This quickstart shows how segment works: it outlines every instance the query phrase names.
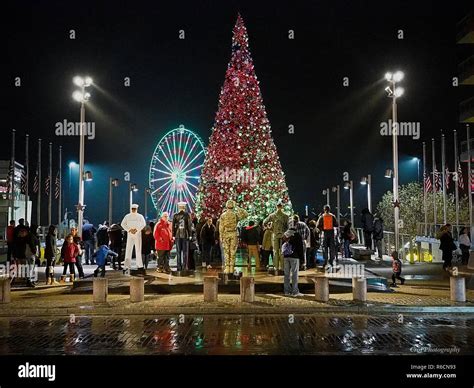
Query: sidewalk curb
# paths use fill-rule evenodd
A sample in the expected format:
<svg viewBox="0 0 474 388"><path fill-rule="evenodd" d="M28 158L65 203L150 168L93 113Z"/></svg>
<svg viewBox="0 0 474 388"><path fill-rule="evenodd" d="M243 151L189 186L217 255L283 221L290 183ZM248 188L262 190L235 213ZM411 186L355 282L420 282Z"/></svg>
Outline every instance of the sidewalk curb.
<svg viewBox="0 0 474 388"><path fill-rule="evenodd" d="M223 307L217 307L205 306L203 303L203 307L176 307L148 308L141 309L136 307L128 308L99 305L95 306L91 305L84 308L69 308L61 309L55 308L47 309L31 309L26 311L23 309L16 309L8 311L0 311L0 318L19 318L49 316L68 316L72 314L78 316L141 316L190 314L191 315L273 315L296 314L331 314L340 315L345 314L372 315L414 314L418 313L429 314L474 314L474 306L395 306L391 305L384 307L373 307L364 305L343 307L335 306L309 307L305 308L299 307L292 308L288 307L282 307L275 310L275 306L264 308L261 307L257 308L247 304L233 308Z"/></svg>

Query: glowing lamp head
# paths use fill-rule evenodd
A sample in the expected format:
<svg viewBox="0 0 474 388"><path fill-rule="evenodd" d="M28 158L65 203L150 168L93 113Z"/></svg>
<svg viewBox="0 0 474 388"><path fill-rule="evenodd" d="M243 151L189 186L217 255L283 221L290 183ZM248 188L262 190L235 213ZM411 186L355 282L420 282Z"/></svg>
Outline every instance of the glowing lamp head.
<svg viewBox="0 0 474 388"><path fill-rule="evenodd" d="M344 189L346 189L346 190L351 188L351 183L349 181L345 181L347 182L344 182Z"/></svg>
<svg viewBox="0 0 474 388"><path fill-rule="evenodd" d="M84 97L83 93L79 91L75 91L72 95L73 99L78 102L83 102L84 98Z"/></svg>
<svg viewBox="0 0 474 388"><path fill-rule="evenodd" d="M91 86L93 83L93 79L91 77L87 76L86 78L85 76L84 82L84 86Z"/></svg>
<svg viewBox="0 0 474 388"><path fill-rule="evenodd" d="M363 185L367 185L368 182L368 178L366 177L362 177L360 183Z"/></svg>
<svg viewBox="0 0 474 388"><path fill-rule="evenodd" d="M404 73L402 71L398 71L393 74L393 80L396 82L400 82L404 77Z"/></svg>
<svg viewBox="0 0 474 388"><path fill-rule="evenodd" d="M404 93L404 89L401 87L397 87L394 92L395 97L401 97Z"/></svg>
<svg viewBox="0 0 474 388"><path fill-rule="evenodd" d="M73 78L73 82L76 86L81 87L85 85L85 81L82 77L78 76L76 76Z"/></svg>
<svg viewBox="0 0 474 388"><path fill-rule="evenodd" d="M385 78L387 81L391 81L393 76L394 75L390 72L388 72L385 74Z"/></svg>

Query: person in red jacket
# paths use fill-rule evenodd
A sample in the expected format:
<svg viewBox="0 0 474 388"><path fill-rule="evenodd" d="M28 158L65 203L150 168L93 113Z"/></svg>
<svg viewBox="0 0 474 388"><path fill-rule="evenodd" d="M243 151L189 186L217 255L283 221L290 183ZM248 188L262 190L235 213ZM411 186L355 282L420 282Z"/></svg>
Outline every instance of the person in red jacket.
<svg viewBox="0 0 474 388"><path fill-rule="evenodd" d="M79 249L78 245L74 242L74 238L72 234L69 234L66 238L61 250L61 256L64 262L63 275L66 275L67 269L69 265L69 271L73 280L75 276L75 267L76 259L79 254Z"/></svg>
<svg viewBox="0 0 474 388"><path fill-rule="evenodd" d="M169 216L167 212L163 212L160 221L156 225L154 231L155 247L157 251L158 257L158 266L157 271L162 272L169 273L171 272L169 264L170 254L173 245L172 228L172 224L168 221Z"/></svg>

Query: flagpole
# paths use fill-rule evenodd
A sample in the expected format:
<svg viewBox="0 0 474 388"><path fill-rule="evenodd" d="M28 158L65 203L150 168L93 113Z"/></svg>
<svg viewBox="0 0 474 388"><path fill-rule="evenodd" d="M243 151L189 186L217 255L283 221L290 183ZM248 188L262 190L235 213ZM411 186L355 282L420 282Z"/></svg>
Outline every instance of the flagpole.
<svg viewBox="0 0 474 388"><path fill-rule="evenodd" d="M459 185L458 164L459 162L458 157L457 136L457 131L455 130L453 131L454 139L454 157L455 161L454 166L454 170L457 178L455 182L455 216L456 230L458 238L459 238Z"/></svg>
<svg viewBox="0 0 474 388"><path fill-rule="evenodd" d="M474 236L473 217L473 213L472 188L473 181L472 172L471 162L472 158L471 156L470 133L470 129L469 124L466 124L467 140L468 165L468 183L467 187L468 191L469 209L469 219L471 242L471 247L474 247Z"/></svg>
<svg viewBox="0 0 474 388"><path fill-rule="evenodd" d="M59 185L58 190L59 188L58 205L58 226L60 226L62 221L62 146L59 146L59 171L58 169L59 177L59 181L58 183Z"/></svg>
<svg viewBox="0 0 474 388"><path fill-rule="evenodd" d="M49 170L48 175L49 183L48 204L48 226L51 225L52 221L52 144L50 141L49 146Z"/></svg>
<svg viewBox="0 0 474 388"><path fill-rule="evenodd" d="M443 205L443 223L446 224L447 222L447 212L446 193L446 175L445 170L446 166L445 155L445 135L443 134L442 133L441 140L442 163L442 173Z"/></svg>
<svg viewBox="0 0 474 388"><path fill-rule="evenodd" d="M11 160L11 167L9 173L11 172L10 183L10 208L11 206L10 213L10 220L14 220L15 218L14 203L14 197L15 175L15 136L16 130L12 128L12 139Z"/></svg>
<svg viewBox="0 0 474 388"><path fill-rule="evenodd" d="M423 199L424 219L424 236L427 236L427 226L428 220L427 205L426 178L426 144L427 143L423 142L423 192Z"/></svg>
<svg viewBox="0 0 474 388"><path fill-rule="evenodd" d="M29 136L30 135L26 134L25 143L25 168L26 178L25 199L25 220L28 220L28 211L29 191Z"/></svg>
<svg viewBox="0 0 474 388"><path fill-rule="evenodd" d="M37 203L37 222L38 226L41 226L41 181L42 177L41 168L41 139L38 139L38 182Z"/></svg>
<svg viewBox="0 0 474 388"><path fill-rule="evenodd" d="M437 216L436 197L437 192L436 175L436 169L435 148L435 140L433 137L432 142L432 158L433 178L433 183L432 188L433 186L433 211L434 219L433 217L434 223L434 231L436 235Z"/></svg>

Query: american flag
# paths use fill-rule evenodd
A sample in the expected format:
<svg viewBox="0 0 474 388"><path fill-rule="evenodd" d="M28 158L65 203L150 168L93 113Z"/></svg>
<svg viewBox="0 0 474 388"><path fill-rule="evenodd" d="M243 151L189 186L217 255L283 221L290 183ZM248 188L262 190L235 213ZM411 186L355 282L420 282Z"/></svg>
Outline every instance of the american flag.
<svg viewBox="0 0 474 388"><path fill-rule="evenodd" d="M424 175L424 188L426 193L430 192L432 188L432 185L430 177L428 174L427 175L425 170Z"/></svg>
<svg viewBox="0 0 474 388"><path fill-rule="evenodd" d="M438 192L440 190L441 186L441 175L435 167L433 174L434 176L434 184L433 186L434 192Z"/></svg>
<svg viewBox="0 0 474 388"><path fill-rule="evenodd" d="M51 178L52 177L48 176L45 181L45 193L48 197L50 193L50 184Z"/></svg>
<svg viewBox="0 0 474 388"><path fill-rule="evenodd" d="M458 187L464 190L464 186L463 175L461 164L459 160L458 161L457 177L457 181Z"/></svg>
<svg viewBox="0 0 474 388"><path fill-rule="evenodd" d="M33 193L38 193L39 187L39 172L40 171L36 170L33 183Z"/></svg>
<svg viewBox="0 0 474 388"><path fill-rule="evenodd" d="M22 194L26 194L27 188L27 184L26 173L24 169L21 172L21 180L20 189Z"/></svg>
<svg viewBox="0 0 474 388"><path fill-rule="evenodd" d="M447 191L449 189L450 181L450 174L449 169L446 165L445 170L445 185Z"/></svg>
<svg viewBox="0 0 474 388"><path fill-rule="evenodd" d="M55 199L58 199L60 194L60 183L59 170L56 175L55 182Z"/></svg>

